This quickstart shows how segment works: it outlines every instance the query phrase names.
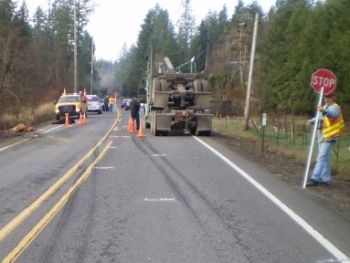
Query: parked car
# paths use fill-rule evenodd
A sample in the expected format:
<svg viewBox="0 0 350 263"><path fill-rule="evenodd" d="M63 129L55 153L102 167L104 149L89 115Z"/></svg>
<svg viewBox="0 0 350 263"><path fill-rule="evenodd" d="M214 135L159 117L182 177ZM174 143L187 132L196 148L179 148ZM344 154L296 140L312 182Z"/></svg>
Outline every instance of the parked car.
<svg viewBox="0 0 350 263"><path fill-rule="evenodd" d="M87 111L90 112L97 112L98 114L102 114L103 108L102 110L102 105L100 101L100 98L96 95L87 95L87 101L88 99L87 106Z"/></svg>
<svg viewBox="0 0 350 263"><path fill-rule="evenodd" d="M85 100L84 102L83 96L80 94L73 93L75 94L64 94L60 97L55 106L56 119L59 120L64 117L66 113L68 113L70 117L75 119L79 117L80 113L85 112L86 112L87 109L87 105Z"/></svg>

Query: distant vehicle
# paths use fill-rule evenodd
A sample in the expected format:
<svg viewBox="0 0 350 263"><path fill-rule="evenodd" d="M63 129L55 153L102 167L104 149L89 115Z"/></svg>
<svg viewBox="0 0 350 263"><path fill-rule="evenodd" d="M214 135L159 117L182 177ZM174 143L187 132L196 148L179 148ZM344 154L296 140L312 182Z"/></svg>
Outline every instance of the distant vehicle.
<svg viewBox="0 0 350 263"><path fill-rule="evenodd" d="M146 107L145 109L146 105L145 103L140 103L140 109L144 112L146 112Z"/></svg>
<svg viewBox="0 0 350 263"><path fill-rule="evenodd" d="M83 96L79 94L73 93L75 94L65 94L61 95L55 106L56 120L61 120L59 119L64 118L66 113L68 113L71 118L79 118L80 113L85 112L86 112L87 108L87 105L85 100L84 102Z"/></svg>
<svg viewBox="0 0 350 263"><path fill-rule="evenodd" d="M123 109L128 110L130 107L130 103L132 99L128 98L130 99L123 99L122 103L121 104L121 108L125 108Z"/></svg>
<svg viewBox="0 0 350 263"><path fill-rule="evenodd" d="M102 110L103 101L101 105L101 103L100 98L96 95L87 95L88 102L87 107L87 111L90 112L97 112L98 114L102 114L103 108Z"/></svg>
<svg viewBox="0 0 350 263"><path fill-rule="evenodd" d="M104 103L104 99L99 98L101 99L99 101L101 105L102 111L106 111L105 108Z"/></svg>
<svg viewBox="0 0 350 263"><path fill-rule="evenodd" d="M151 128L151 133L156 136L161 135L168 135L172 133L194 134L198 136L210 136L212 128L212 115L210 112L210 106L212 98L212 90L208 81L208 76L206 71L200 73L188 72L179 72L181 66L175 69L168 57L164 57L164 62L159 61L160 55L151 52L150 60L148 60L146 88L148 93L145 116L145 124L146 128ZM193 64L194 57L184 64Z"/></svg>

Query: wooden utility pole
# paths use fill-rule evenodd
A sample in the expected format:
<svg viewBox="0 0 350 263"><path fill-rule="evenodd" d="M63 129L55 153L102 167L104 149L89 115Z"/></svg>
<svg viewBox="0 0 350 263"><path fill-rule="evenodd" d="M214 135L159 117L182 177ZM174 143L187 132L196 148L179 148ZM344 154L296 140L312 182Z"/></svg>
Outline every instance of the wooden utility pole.
<svg viewBox="0 0 350 263"><path fill-rule="evenodd" d="M243 60L245 60L245 55L243 59L242 48L242 37L243 29L245 24L244 22L240 22L239 27L240 27L239 32L239 62L240 78L240 82L242 89L244 86L244 78L243 71L244 69Z"/></svg>
<svg viewBox="0 0 350 263"><path fill-rule="evenodd" d="M245 110L244 115L244 129L247 130L249 129L249 112L250 100L252 81L252 77L253 73L254 65L255 52L257 35L258 27L259 14L257 13L256 12L254 27L253 38L251 51L250 58L250 64L249 69L248 82L246 94Z"/></svg>
<svg viewBox="0 0 350 263"><path fill-rule="evenodd" d="M77 47L78 43L77 38L77 19L76 4L76 0L74 0L74 93L77 93L78 89L78 52Z"/></svg>
<svg viewBox="0 0 350 263"><path fill-rule="evenodd" d="M90 94L93 94L93 75L94 59L94 45L92 40L91 45L91 63L90 67L91 65L90 80Z"/></svg>

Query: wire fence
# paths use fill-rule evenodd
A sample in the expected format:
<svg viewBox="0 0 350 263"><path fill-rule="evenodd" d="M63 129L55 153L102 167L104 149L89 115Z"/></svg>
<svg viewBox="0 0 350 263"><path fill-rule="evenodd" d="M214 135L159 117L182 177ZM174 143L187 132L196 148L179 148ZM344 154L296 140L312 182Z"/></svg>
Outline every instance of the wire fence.
<svg viewBox="0 0 350 263"><path fill-rule="evenodd" d="M258 117L251 118L249 125L250 129L247 132L242 129L242 125L243 121L242 117L223 116L219 115L214 117L214 129L218 129L219 132L228 135L237 135L247 137L254 137L259 140L261 140L262 146L261 150L263 155L264 151L271 146L290 153L292 152L295 157L301 160L305 158L309 149L312 136L312 128L308 123L308 118L301 116L287 116L289 115L280 116L271 114L271 115L267 117L266 126L262 126L262 118ZM332 160L335 170L345 170L350 172L350 133L348 128L338 140L336 145L333 150ZM313 157L317 154L317 142L315 147Z"/></svg>

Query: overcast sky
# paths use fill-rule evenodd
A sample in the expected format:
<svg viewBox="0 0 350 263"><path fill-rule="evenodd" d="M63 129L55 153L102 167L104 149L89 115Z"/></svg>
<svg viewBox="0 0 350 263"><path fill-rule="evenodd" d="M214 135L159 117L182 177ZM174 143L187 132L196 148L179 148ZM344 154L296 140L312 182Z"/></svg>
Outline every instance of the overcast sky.
<svg viewBox="0 0 350 263"><path fill-rule="evenodd" d="M87 29L94 39L96 46L96 58L113 61L117 59L124 44L126 44L128 47L136 42L139 31L145 17L149 10L155 7L157 2L162 9L167 9L174 25L176 25L181 13L181 4L182 0L92 0L95 4L95 10L90 16L90 20ZM228 16L230 19L238 0L191 0L192 11L197 24L207 15L209 11L220 11L226 5L228 12ZM19 5L25 1L30 12L31 16L39 5L45 10L47 10L49 0L18 0ZM265 13L269 10L271 6L275 4L275 0L260 0L259 3L262 6ZM246 0L243 2L250 4L252 0Z"/></svg>

